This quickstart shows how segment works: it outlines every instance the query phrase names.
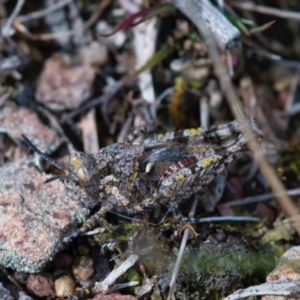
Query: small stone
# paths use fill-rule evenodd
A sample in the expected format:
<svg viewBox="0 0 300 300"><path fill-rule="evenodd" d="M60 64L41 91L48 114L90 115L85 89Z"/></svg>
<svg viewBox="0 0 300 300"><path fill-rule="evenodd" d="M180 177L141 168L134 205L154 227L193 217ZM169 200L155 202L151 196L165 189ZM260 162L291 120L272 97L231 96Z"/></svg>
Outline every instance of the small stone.
<svg viewBox="0 0 300 300"><path fill-rule="evenodd" d="M77 280L86 280L90 279L94 272L93 264L93 260L89 257L85 256L81 256L76 262L73 266L73 274Z"/></svg>
<svg viewBox="0 0 300 300"><path fill-rule="evenodd" d="M54 283L56 296L59 297L67 297L73 295L75 290L75 283L73 279L69 276L65 275L57 279Z"/></svg>
<svg viewBox="0 0 300 300"><path fill-rule="evenodd" d="M55 296L54 295L53 282L51 278L48 274L41 274L43 273L36 275L30 275L28 278L26 285L28 290L29 290L35 295L39 297Z"/></svg>

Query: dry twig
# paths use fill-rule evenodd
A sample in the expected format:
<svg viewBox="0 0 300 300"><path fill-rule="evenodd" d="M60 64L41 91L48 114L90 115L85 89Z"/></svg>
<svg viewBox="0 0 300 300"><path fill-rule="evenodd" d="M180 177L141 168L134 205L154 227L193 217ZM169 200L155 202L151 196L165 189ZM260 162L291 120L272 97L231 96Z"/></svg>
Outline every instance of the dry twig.
<svg viewBox="0 0 300 300"><path fill-rule="evenodd" d="M287 11L283 10L256 4L250 2L242 1L234 1L230 4L234 7L249 11L250 11L263 14L270 15L281 18L292 19L296 21L300 21L300 13L298 12Z"/></svg>

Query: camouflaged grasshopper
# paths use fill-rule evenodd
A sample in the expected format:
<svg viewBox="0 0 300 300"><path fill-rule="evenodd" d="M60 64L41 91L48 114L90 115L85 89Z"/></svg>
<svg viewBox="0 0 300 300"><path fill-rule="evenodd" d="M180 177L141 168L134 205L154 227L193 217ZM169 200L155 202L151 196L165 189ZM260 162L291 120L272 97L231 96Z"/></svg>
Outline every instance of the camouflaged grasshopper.
<svg viewBox="0 0 300 300"><path fill-rule="evenodd" d="M22 136L23 142L36 153L56 167L64 171L67 179L77 184L84 189L88 196L88 206L93 207L100 204L100 210L82 225L81 232L91 228L104 217L107 212L112 210L140 212L157 203L172 206L180 201L188 198L197 193L203 194L207 192L208 187L237 156L245 147L246 139L238 122L234 121L229 123L212 127L207 129L191 129L152 136L140 142L117 143L104 147L96 154L85 154L81 152L73 152L70 157L69 168L65 168L35 147L26 137ZM254 122L249 121L255 135L260 133Z"/></svg>

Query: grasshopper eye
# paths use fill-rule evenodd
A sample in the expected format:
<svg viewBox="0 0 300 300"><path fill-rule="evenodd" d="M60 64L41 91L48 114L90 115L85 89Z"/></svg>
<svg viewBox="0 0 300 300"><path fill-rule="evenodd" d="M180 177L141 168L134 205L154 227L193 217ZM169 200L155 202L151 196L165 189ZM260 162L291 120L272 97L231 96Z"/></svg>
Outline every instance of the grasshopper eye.
<svg viewBox="0 0 300 300"><path fill-rule="evenodd" d="M71 154L69 164L69 174L73 179L75 181L81 186L85 186L89 184L94 174L86 167L93 164L87 164L87 159L91 159L88 156L83 153L79 152L75 152Z"/></svg>
<svg viewBox="0 0 300 300"><path fill-rule="evenodd" d="M145 169L145 173L148 174L152 171L154 164L150 162L146 164Z"/></svg>

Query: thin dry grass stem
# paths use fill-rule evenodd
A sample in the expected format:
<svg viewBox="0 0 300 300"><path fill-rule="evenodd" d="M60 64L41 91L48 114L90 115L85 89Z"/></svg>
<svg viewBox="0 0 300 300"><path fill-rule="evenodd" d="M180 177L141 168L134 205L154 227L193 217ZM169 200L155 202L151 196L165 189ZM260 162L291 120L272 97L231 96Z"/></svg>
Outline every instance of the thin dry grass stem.
<svg viewBox="0 0 300 300"><path fill-rule="evenodd" d="M103 281L95 283L94 291L97 293L108 293L110 288L120 276L121 276L138 261L139 257L137 255L133 254L132 254L124 261L112 271L108 274L108 275Z"/></svg>
<svg viewBox="0 0 300 300"><path fill-rule="evenodd" d="M112 87L111 87L110 91L85 103L80 107L76 109L75 109L71 112L64 115L59 123L63 124L68 122L73 118L84 112L97 105L102 104L103 104L104 107L106 103L120 92L128 83L133 82L130 80L132 80L130 76L126 75ZM108 125L108 120L105 120Z"/></svg>
<svg viewBox="0 0 300 300"><path fill-rule="evenodd" d="M152 18L152 19L142 23L137 26L133 28L133 46L135 55L136 63L136 68L137 70L147 63L147 62L154 55L158 31L157 28L157 18ZM149 69L148 69L138 75L138 85L140 90L141 96L150 106L150 113L152 118L155 119L156 118L155 99L155 94L153 82L152 74ZM137 115L134 121L137 126L141 121Z"/></svg>
<svg viewBox="0 0 300 300"><path fill-rule="evenodd" d="M50 33L34 34L29 31L21 21L22 17L15 19L14 27L15 29L16 30L26 36L28 39L36 41L49 41L64 37L66 37L75 36L78 32L78 28L67 31L54 33ZM87 31L99 18L105 9L111 2L113 0L101 0L96 10L93 15L92 15L82 27L81 31L83 33ZM48 11L48 15L50 12L52 11Z"/></svg>
<svg viewBox="0 0 300 300"><path fill-rule="evenodd" d="M205 40L208 51L213 63L215 71L227 100L233 114L236 119L241 125L243 131L248 141L248 145L253 157L261 171L268 181L271 189L276 196L279 203L285 215L293 219L298 216L298 209L287 194L284 186L277 176L274 170L265 159L259 144L256 140L244 114L243 110L238 97L232 85L230 78L220 61L220 55L216 43L213 38L204 21L198 17L196 25L201 35ZM187 5L191 14L196 13L197 6L195 6L194 1L189 1ZM300 228L296 228L295 228L300 235Z"/></svg>
<svg viewBox="0 0 300 300"><path fill-rule="evenodd" d="M27 29L24 25L21 25L17 23L15 27L17 31L21 33L25 36L30 40L35 41L50 41L55 40L60 38L64 38L68 37L73 36L77 33L73 30L66 31L53 33L33 34L29 31Z"/></svg>
<svg viewBox="0 0 300 300"><path fill-rule="evenodd" d="M127 136L130 134L130 131L132 128L133 117L131 116L129 116L123 124L123 125L118 136L117 141L119 143L121 143L125 141Z"/></svg>
<svg viewBox="0 0 300 300"><path fill-rule="evenodd" d="M235 215L233 216L230 215L226 216L221 216L209 217L205 217L197 219L195 219L195 222L200 224L203 223L223 222L259 222L260 220L260 219L256 217L246 216L241 216Z"/></svg>
<svg viewBox="0 0 300 300"><path fill-rule="evenodd" d="M82 128L83 138L84 152L87 153L95 153L99 151L99 143L97 129L95 112L95 108L94 108L90 110L82 117L80 124L81 130Z"/></svg>
<svg viewBox="0 0 300 300"><path fill-rule="evenodd" d="M258 13L270 15L281 18L292 19L296 21L300 21L300 13L298 12L287 11L285 10L273 8L261 5L258 5L250 2L240 1L234 1L230 4L234 7L249 11L255 12Z"/></svg>
<svg viewBox="0 0 300 300"><path fill-rule="evenodd" d="M84 25L84 31L85 31L91 27L99 18L107 7L111 4L112 0L102 0L98 2L99 4L97 8L93 14Z"/></svg>
<svg viewBox="0 0 300 300"><path fill-rule="evenodd" d="M224 204L224 206L229 207L251 204L256 203L267 201L272 199L277 195L275 195L272 193L268 193L266 194L259 195L248 197L247 197L230 201ZM300 194L300 188L295 188L297 189L287 190L286 193L287 195L292 196L299 196Z"/></svg>
<svg viewBox="0 0 300 300"><path fill-rule="evenodd" d="M60 9L69 4L74 1L72 0L62 0L44 9L30 13L17 17L17 19L16 20L20 22L26 22L30 21L34 19L41 18L55 11L56 10Z"/></svg>
<svg viewBox="0 0 300 300"><path fill-rule="evenodd" d="M173 271L171 279L169 285L169 292L167 298L167 300L169 300L173 299L174 295L176 281L181 263L182 259L185 249L189 236L192 231L188 226L184 231L183 236L175 265ZM199 197L195 196L191 209L190 208L189 218L193 218L198 202L198 198Z"/></svg>
<svg viewBox="0 0 300 300"><path fill-rule="evenodd" d="M12 27L13 22L14 22L21 10L25 2L25 0L18 0L18 1L13 11L3 27L2 26L1 35L4 37L8 37L13 35L15 31Z"/></svg>

